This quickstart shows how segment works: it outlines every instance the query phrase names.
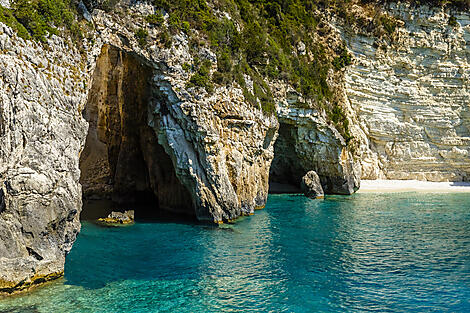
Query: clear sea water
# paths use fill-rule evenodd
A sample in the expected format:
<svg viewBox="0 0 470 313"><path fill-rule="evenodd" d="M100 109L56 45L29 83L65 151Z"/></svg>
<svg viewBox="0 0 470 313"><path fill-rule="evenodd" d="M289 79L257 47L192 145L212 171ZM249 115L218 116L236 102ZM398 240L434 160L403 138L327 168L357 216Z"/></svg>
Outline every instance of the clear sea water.
<svg viewBox="0 0 470 313"><path fill-rule="evenodd" d="M67 259L65 278L21 296L0 300L0 312L430 312L470 312L470 194L426 194L402 193L398 194L360 194L349 197L331 196L324 200L310 200L296 195L272 195L265 209L234 224L218 228L188 223L160 222L140 222L131 227L115 228L102 228L86 221L77 242Z"/></svg>

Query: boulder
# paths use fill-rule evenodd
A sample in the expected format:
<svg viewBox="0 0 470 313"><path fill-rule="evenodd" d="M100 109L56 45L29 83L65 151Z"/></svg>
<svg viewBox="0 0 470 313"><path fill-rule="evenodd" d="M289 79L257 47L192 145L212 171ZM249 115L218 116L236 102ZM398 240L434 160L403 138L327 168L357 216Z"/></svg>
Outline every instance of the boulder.
<svg viewBox="0 0 470 313"><path fill-rule="evenodd" d="M320 199L324 198L324 194L322 186L319 177L315 171L309 171L307 174L302 177L301 185L301 189L305 196L312 199Z"/></svg>
<svg viewBox="0 0 470 313"><path fill-rule="evenodd" d="M97 220L100 222L106 224L114 225L115 224L130 224L134 222L134 218L135 214L134 215L134 210L128 210L130 211L120 212L113 212L109 214L107 218L101 218Z"/></svg>

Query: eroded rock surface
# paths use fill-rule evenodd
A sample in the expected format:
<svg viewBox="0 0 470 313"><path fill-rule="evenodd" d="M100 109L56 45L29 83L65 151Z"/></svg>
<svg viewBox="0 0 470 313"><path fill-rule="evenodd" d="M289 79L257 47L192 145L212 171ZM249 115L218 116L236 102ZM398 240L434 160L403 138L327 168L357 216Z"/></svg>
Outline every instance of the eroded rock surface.
<svg viewBox="0 0 470 313"><path fill-rule="evenodd" d="M9 28L0 23L0 88L0 293L24 289L37 282L42 282L60 276L64 268L65 256L71 248L80 229L79 216L82 200L79 182L78 155L85 138L87 126L79 113L86 98L86 92L82 78L81 58L77 51L71 49L59 38L53 37L47 50L15 36Z"/></svg>
<svg viewBox="0 0 470 313"><path fill-rule="evenodd" d="M353 156L343 137L334 127L327 123L326 119L318 110L295 108L287 103L278 107L278 117L281 124L279 131L279 136L275 148L275 157L271 169L271 181L279 183L288 183L295 186L299 186L303 176L312 169L319 175L325 193L340 194L351 194L359 189L361 172L360 164Z"/></svg>
<svg viewBox="0 0 470 313"><path fill-rule="evenodd" d="M358 126L363 134L360 150L363 178L368 179L413 179L435 181L468 181L470 177L470 56L468 52L470 47L470 15L459 12L445 11L441 8L413 7L403 4L392 4L387 11L392 15L397 17L402 26L397 29L393 43L382 42L373 37L360 35L344 35L355 58L355 64L346 70L346 82L345 89L351 105L357 112L359 119ZM456 25L450 25L449 20L452 15L456 18Z"/></svg>
<svg viewBox="0 0 470 313"><path fill-rule="evenodd" d="M183 33L174 35L170 48L160 43L161 28L148 28L148 45L142 48L135 37L136 30L147 27L144 17L155 12L150 4L132 2L123 14L108 13L95 9L91 14L95 28L92 40L85 44L83 55L54 35L47 50L36 43L23 41L0 23L0 292L13 292L61 275L66 255L71 248L80 227L81 194L79 162L81 156L81 179L86 196L111 198L118 202L135 201L142 194L151 196L156 209L192 213L200 220L215 223L232 220L265 205L271 173L271 181L299 186L302 178L312 169L317 173L325 193L351 194L359 188L361 175L367 178L419 178L433 180L465 180L468 172L469 135L468 80L468 15L457 15L458 27L451 30L445 23L447 16L437 12L417 11L417 17L406 16L407 11L396 7L393 12L407 21L392 49L379 48L372 38L360 35L345 37L356 58L355 65L346 71L346 83L337 82L338 93L345 91L344 97L353 132L361 144L356 151L349 145L321 110L299 108L289 87L279 85L274 96L277 103L277 116L264 113L260 107L248 104L238 84L219 86L210 95L202 88L188 87L187 82L195 72L182 66L193 63L188 36ZM217 68L217 56L206 46L197 47L198 57L212 62L212 72ZM90 10L101 1L85 1ZM304 46L298 45L299 55L306 53Z"/></svg>
<svg viewBox="0 0 470 313"><path fill-rule="evenodd" d="M320 180L320 179L315 171L310 171L303 177L302 178L301 185L301 189L305 195L307 197L313 199L319 199L324 198L324 194Z"/></svg>
<svg viewBox="0 0 470 313"><path fill-rule="evenodd" d="M109 214L106 218L102 218L98 219L98 222L103 223L103 224L112 226L117 225L128 225L134 223L135 217L135 211L133 210L127 210L129 211L121 212L116 212L114 211Z"/></svg>

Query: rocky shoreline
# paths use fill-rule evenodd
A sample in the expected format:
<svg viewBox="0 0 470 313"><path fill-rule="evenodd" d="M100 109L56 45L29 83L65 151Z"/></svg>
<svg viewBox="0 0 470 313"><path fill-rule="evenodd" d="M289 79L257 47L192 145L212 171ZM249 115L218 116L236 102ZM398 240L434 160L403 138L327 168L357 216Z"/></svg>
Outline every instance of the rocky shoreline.
<svg viewBox="0 0 470 313"><path fill-rule="evenodd" d="M81 199L107 199L122 204L143 202L153 210L186 215L206 223L219 224L252 214L266 204L270 183L278 193L297 189L314 198L327 194L353 195L361 185L361 178L448 180L467 181L470 174L470 114L468 108L469 73L470 17L464 11L455 15L457 26L448 26L449 12L424 6L415 8L399 4L386 7L387 13L403 20L396 28L396 41L388 42L370 35L346 32L340 19L322 21L331 32L327 38L334 47L344 45L355 57L346 68L328 74L328 83L343 110L335 113L344 119L341 127L326 112L325 108L306 101L296 89L283 81L269 81L275 112L266 111L257 95L256 77L242 76L244 87L234 81L215 86L211 92L190 82L202 74L194 68L204 59L206 74L212 75L217 71L219 59L207 42L196 46L185 32L176 33L169 44L161 43L162 29L148 26L146 18L156 12L151 4L121 2L120 11L93 10L89 13L94 29L80 50L65 38L53 35L43 44L23 39L9 27L0 22L0 293L13 293L62 276L65 260L80 230ZM139 30L148 28L145 39L151 44L143 45L137 35ZM306 56L305 46L300 44L293 53ZM345 132L344 125L349 125L351 134ZM434 83L443 89L437 93ZM161 22L168 26L168 16ZM255 97L255 105L247 100Z"/></svg>

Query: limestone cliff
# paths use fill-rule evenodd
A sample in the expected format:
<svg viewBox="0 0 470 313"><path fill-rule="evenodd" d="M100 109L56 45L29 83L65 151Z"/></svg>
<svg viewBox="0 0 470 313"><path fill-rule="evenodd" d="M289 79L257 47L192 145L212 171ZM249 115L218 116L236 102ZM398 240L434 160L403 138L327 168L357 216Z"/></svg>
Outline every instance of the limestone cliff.
<svg viewBox="0 0 470 313"><path fill-rule="evenodd" d="M252 214L255 208L264 206L268 194L269 172L278 123L275 117L246 102L241 89L232 86L220 87L210 94L200 88L186 88L190 74L182 70L182 63L191 61L187 38L177 35L171 47L153 46L143 50L134 36L137 25L129 15L128 28L120 16L96 10L93 15L96 31L92 45L85 45L81 55L70 42L53 35L46 46L21 39L10 28L0 23L1 100L0 107L0 182L0 293L11 293L60 276L63 272L65 257L70 250L80 227L79 219L82 203L81 181L87 196L111 197L118 202L132 202L144 194L150 194L155 210L163 209L194 215L200 220L215 223L231 220L245 214ZM147 5L129 6L130 13L139 14L150 9ZM217 61L209 50L202 48L200 52L213 61ZM151 41L156 32L149 35Z"/></svg>
<svg viewBox="0 0 470 313"><path fill-rule="evenodd" d="M391 41L381 40L373 36L344 31L343 35L355 58L354 64L347 69L345 75L345 90L350 104L358 118L357 132L362 141L359 154L362 165L362 177L366 179L413 179L435 181L468 181L470 177L470 49L470 15L464 13L441 8L415 7L404 4L392 4L386 7L388 14L396 18L399 23Z"/></svg>
<svg viewBox="0 0 470 313"><path fill-rule="evenodd" d="M87 126L80 114L86 99L86 92L84 82L81 78L82 71L80 55L74 49L70 50L64 41L57 37L52 40L47 50L42 46L26 42L12 33L11 29L0 23L0 89L0 269L0 292L9 292L26 288L33 284L60 276L63 271L66 253L70 250L80 229L79 215L82 201L81 188L78 182L80 176L78 155L84 142Z"/></svg>
<svg viewBox="0 0 470 313"><path fill-rule="evenodd" d="M277 113L280 124L279 135L275 145L275 155L270 172L270 178L272 182L282 184L275 192L285 192L291 190L281 188L286 184L299 188L303 175L312 170L316 171L320 177L325 192L329 194L352 194L360 188L361 167L358 161L354 157L344 138L321 111L310 108L300 108L294 105L298 96L293 90L287 91L281 87L278 93L279 99Z"/></svg>

